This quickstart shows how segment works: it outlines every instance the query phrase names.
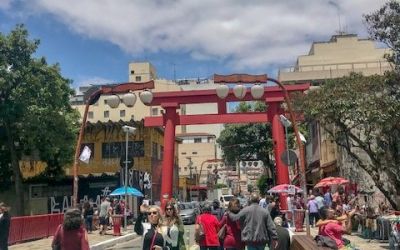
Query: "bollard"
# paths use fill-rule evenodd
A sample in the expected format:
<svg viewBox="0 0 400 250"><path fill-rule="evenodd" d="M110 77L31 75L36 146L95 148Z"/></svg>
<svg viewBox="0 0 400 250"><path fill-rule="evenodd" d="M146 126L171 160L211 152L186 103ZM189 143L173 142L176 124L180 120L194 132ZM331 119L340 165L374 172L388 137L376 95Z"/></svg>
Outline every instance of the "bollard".
<svg viewBox="0 0 400 250"><path fill-rule="evenodd" d="M113 225L113 235L116 236L121 236L121 229L122 215L112 215Z"/></svg>
<svg viewBox="0 0 400 250"><path fill-rule="evenodd" d="M190 249L190 231L191 230L187 229L185 231L186 236L185 234L186 248L188 250Z"/></svg>

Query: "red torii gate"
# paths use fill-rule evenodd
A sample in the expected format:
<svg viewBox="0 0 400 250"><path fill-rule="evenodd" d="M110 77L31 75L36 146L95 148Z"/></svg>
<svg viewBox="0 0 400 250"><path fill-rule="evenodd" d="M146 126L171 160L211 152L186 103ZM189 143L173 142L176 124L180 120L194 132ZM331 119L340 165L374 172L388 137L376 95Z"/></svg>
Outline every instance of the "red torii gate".
<svg viewBox="0 0 400 250"><path fill-rule="evenodd" d="M217 96L215 89L207 90L176 91L172 92L159 92L153 93L153 100L147 105L152 106L161 106L165 111L162 116L154 117L145 117L144 122L145 126L149 127L156 126L164 126L164 156L162 170L161 201L163 205L172 197L174 156L175 148L175 126L180 125L219 124L239 123L272 122L272 134L274 145L274 153L276 165L277 184L289 184L289 178L288 166L283 163L280 156L285 150L285 139L283 126L280 121L279 115L285 113L281 106L285 99L282 89L278 86L268 87L264 86L264 93L260 99L254 99L247 87L246 94L241 100L235 97L231 88L226 98L222 99ZM227 76L214 75L214 83L243 83L247 84L258 83L277 82L277 80L267 77L267 75L253 75L235 74ZM268 107L267 112L227 113L227 103L241 101L258 101L264 100ZM201 103L217 103L218 107L218 114L182 115L176 113L181 104L198 104ZM286 92L303 92L309 89L310 84L298 84L294 85L285 85ZM286 209L286 200L281 200L281 205Z"/></svg>

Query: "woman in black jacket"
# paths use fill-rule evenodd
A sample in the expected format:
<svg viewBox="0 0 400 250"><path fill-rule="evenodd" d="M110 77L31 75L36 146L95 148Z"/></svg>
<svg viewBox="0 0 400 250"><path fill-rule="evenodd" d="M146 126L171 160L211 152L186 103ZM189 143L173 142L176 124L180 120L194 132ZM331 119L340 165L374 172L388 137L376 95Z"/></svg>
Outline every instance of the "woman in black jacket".
<svg viewBox="0 0 400 250"><path fill-rule="evenodd" d="M8 214L9 209L4 203L0 203L0 250L8 250L8 240L10 224L10 217L9 212Z"/></svg>

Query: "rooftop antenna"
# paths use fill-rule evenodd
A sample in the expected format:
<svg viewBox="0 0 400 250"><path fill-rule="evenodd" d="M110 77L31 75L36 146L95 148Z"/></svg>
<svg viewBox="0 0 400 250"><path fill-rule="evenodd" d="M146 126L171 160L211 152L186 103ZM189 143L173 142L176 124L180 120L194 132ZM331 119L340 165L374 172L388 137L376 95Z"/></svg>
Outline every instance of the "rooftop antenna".
<svg viewBox="0 0 400 250"><path fill-rule="evenodd" d="M338 34L339 35L343 35L347 33L343 30L342 29L341 19L341 15L339 6L336 6L337 10L338 19L338 23L339 27L337 28L339 28L337 32Z"/></svg>
<svg viewBox="0 0 400 250"><path fill-rule="evenodd" d="M173 65L173 78L175 84L176 82L176 63L172 62L171 64Z"/></svg>

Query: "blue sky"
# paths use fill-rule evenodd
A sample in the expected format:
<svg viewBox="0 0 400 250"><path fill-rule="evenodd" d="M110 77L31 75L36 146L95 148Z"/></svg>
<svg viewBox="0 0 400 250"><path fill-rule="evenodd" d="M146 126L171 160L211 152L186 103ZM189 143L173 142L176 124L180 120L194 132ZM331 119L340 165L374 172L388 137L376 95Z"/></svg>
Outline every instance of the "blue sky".
<svg viewBox="0 0 400 250"><path fill-rule="evenodd" d="M307 54L313 41L326 41L340 29L350 33L356 33L362 38L367 37L366 30L362 22L362 14L377 10L386 1L380 0L333 0L329 1L315 0L281 1L251 1L205 0L201 1L187 0L149 0L145 1L135 0L0 0L0 32L7 33L19 23L25 24L32 38L42 40L36 55L46 57L49 63L60 63L63 75L74 81L74 87L82 85L110 82L126 82L128 78L128 63L132 61L149 61L156 67L159 78L173 79L175 66L176 78L187 78L208 77L215 73L225 74L238 73L268 74L275 78L279 68L295 65L297 56Z"/></svg>

